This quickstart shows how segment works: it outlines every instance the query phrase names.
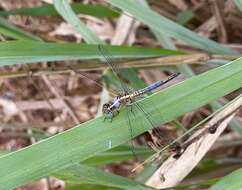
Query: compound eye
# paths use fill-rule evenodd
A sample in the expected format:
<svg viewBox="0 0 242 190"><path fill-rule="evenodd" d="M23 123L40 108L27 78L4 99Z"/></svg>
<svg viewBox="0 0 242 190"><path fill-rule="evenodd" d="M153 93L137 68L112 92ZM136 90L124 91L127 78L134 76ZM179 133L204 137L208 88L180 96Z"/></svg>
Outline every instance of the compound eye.
<svg viewBox="0 0 242 190"><path fill-rule="evenodd" d="M105 105L104 103L102 109L104 113L109 113L110 111L109 106L110 105L106 103Z"/></svg>
<svg viewBox="0 0 242 190"><path fill-rule="evenodd" d="M108 109L109 105L110 104L105 103L104 105L103 103L103 109Z"/></svg>

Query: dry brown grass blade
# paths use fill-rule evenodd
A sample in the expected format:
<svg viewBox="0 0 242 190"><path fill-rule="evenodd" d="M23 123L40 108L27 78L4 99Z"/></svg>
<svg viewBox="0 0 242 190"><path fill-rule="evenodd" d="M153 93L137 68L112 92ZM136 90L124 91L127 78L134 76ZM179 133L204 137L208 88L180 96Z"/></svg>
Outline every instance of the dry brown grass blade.
<svg viewBox="0 0 242 190"><path fill-rule="evenodd" d="M185 55L178 55L166 57L147 58L143 59L133 60L118 61L114 63L119 68L148 68L166 66L175 66L185 64L203 64L212 59L217 59L228 60L228 61L237 59L240 56L222 55L211 55L204 53L195 53L197 54ZM83 71L81 72L90 71L99 71L104 70L110 68L105 64L101 64L98 62L87 62L84 64L78 64L72 65L71 69L69 66L56 66L53 70L53 67L43 68L30 68L31 76L37 76L49 74L54 74L69 73L70 71ZM24 70L17 71L6 71L0 72L0 79L14 78L18 77L29 76L29 71L27 72Z"/></svg>
<svg viewBox="0 0 242 190"><path fill-rule="evenodd" d="M171 155L154 174L146 181L146 185L156 188L166 188L175 186L185 178L199 162L209 150L214 143L220 135L225 129L238 110L242 105L242 97L240 97L230 105L220 112L213 117L202 129L197 131L190 139L196 138L198 136L206 130L212 126L216 125L217 129L214 134L208 133L205 134L199 139L195 142L189 145L181 156L177 159L173 158Z"/></svg>

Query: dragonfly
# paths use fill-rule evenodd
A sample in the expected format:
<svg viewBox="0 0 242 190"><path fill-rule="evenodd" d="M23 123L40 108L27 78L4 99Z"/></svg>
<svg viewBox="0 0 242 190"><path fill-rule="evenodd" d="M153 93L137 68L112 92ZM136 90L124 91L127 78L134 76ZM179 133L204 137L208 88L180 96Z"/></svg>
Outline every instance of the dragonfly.
<svg viewBox="0 0 242 190"><path fill-rule="evenodd" d="M107 103L103 104L102 111L105 118L111 119L119 113L119 110L123 107L132 105L132 103L134 103L136 98L143 96L153 91L172 80L177 77L181 73L175 73L171 75L167 78L168 79L158 81L142 89L137 90L131 93L126 91L125 91L117 96L112 100Z"/></svg>
<svg viewBox="0 0 242 190"><path fill-rule="evenodd" d="M115 67L111 60L107 55L106 51L102 45L98 45L99 52L100 52L105 59L107 64L108 64L112 71L119 81L122 87L123 92L120 93L110 101L106 103L103 104L102 109L103 114L105 118L109 119L113 119L119 112L119 111L122 107L131 106L133 102L134 103L136 99L150 93L165 84L172 80L180 75L180 73L175 73L171 75L166 79L157 81L142 89L136 90L132 92L129 92L128 87L126 87L119 77L118 72L119 74L117 67Z"/></svg>
<svg viewBox="0 0 242 190"><path fill-rule="evenodd" d="M113 73L116 77L119 82L122 89L123 90L119 93L112 99L106 103L103 104L102 108L102 112L104 116L104 120L107 119L111 120L118 115L122 107L131 107L131 111L132 111L132 107L130 106L136 106L144 115L147 120L155 131L155 127L148 112L137 102L137 100L151 93L158 88L174 79L180 75L180 73L174 73L164 80L160 80L153 83L141 89L135 90L130 90L129 86L123 83L123 82L119 76L119 73L121 73L119 69L116 65L114 65L110 57L110 56L106 50L103 45L98 45L98 49L105 61L108 65ZM131 122L129 121L128 120L131 137L131 139L133 139ZM153 132L153 133L157 134L160 132ZM128 118L129 120L129 116L128 114ZM132 151L134 153L133 148Z"/></svg>

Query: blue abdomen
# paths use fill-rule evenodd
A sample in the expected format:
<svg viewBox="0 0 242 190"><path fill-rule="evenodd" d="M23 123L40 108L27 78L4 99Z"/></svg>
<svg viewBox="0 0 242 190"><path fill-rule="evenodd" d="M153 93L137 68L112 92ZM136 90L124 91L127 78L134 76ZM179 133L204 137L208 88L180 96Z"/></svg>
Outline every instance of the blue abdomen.
<svg viewBox="0 0 242 190"><path fill-rule="evenodd" d="M161 80L154 83L146 87L141 90L142 92L142 93L146 94L144 93L148 93L152 91L166 83L178 76L180 73L175 73L171 75L165 80Z"/></svg>
<svg viewBox="0 0 242 190"><path fill-rule="evenodd" d="M163 84L163 81L158 81L146 87L142 90L144 94L145 93L148 93L154 90L159 87Z"/></svg>

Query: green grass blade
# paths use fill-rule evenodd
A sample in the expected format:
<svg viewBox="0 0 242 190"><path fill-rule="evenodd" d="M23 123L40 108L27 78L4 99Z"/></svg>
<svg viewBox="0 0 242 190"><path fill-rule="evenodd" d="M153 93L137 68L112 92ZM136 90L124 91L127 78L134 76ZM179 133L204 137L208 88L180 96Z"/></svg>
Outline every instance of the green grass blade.
<svg viewBox="0 0 242 190"><path fill-rule="evenodd" d="M228 126L233 130L237 132L241 135L242 135L242 132L241 123L235 116L230 122ZM213 110L218 110L223 107L223 105L216 101L214 102L213 102L210 104Z"/></svg>
<svg viewBox="0 0 242 190"><path fill-rule="evenodd" d="M204 50L210 52L222 54L237 54L237 52L231 49L217 43L205 37L203 37L168 19L149 9L140 4L137 0L106 0L111 4L119 8L125 12L127 12L132 15L136 19L141 21L148 26L154 29L155 30L160 31L170 36L183 41L193 46Z"/></svg>
<svg viewBox="0 0 242 190"><path fill-rule="evenodd" d="M190 21L194 16L193 11L191 10L186 10L184 11L183 11L179 13L178 14L176 19L177 23L182 24L180 25L184 25Z"/></svg>
<svg viewBox="0 0 242 190"><path fill-rule="evenodd" d="M88 165L91 166L99 166L107 164L116 163L120 162L121 161L133 159L134 157L133 151L135 152L135 156L139 157L139 158L143 157L147 158L146 157L150 156L155 152L150 149L151 148L145 147L140 147L134 146L136 147L121 145L105 152L103 152L95 156L83 161L82 164Z"/></svg>
<svg viewBox="0 0 242 190"><path fill-rule="evenodd" d="M36 36L34 36L34 35L24 31L7 22L6 20L0 17L0 33L6 36L10 37L14 39L21 40L28 40L41 41L41 39Z"/></svg>
<svg viewBox="0 0 242 190"><path fill-rule="evenodd" d="M108 8L101 5L93 4L92 5L86 4L77 3L73 3L72 2L71 7L75 13L80 14L84 14L97 17L118 17L120 14ZM0 16L18 15L29 16L57 16L59 15L57 11L55 9L53 5L45 5L43 6L36 7L30 8L20 8L15 10L7 11L0 11Z"/></svg>
<svg viewBox="0 0 242 190"><path fill-rule="evenodd" d="M56 9L63 18L75 28L75 30L79 32L87 43L92 44L103 44L104 42L98 38L98 36L92 31L79 19L71 8L70 4L65 0L54 0L54 5Z"/></svg>
<svg viewBox="0 0 242 190"><path fill-rule="evenodd" d="M134 156L133 152L134 150L136 156L140 158L145 158L154 154L154 151L149 148L145 146L138 146L133 147L126 145L121 145L119 146L104 152L102 152L99 154L95 156L81 162L81 164L91 166L104 166L102 165L117 163L122 161L129 160L134 158ZM12 153L9 151L0 151L0 157L9 153Z"/></svg>
<svg viewBox="0 0 242 190"><path fill-rule="evenodd" d="M13 41L9 42L4 42L0 43L0 66L15 64L26 63L31 63L43 61L51 61L72 60L76 60L99 59L103 58L103 57L98 50L98 46L96 45L79 44L71 43L50 43L23 41L25 42L17 41ZM182 53L178 51L168 50L157 48L140 48L124 46L108 46L108 45L104 47L109 51L113 58L136 58L149 57L180 54Z"/></svg>
<svg viewBox="0 0 242 190"><path fill-rule="evenodd" d="M63 180L69 182L77 184L89 184L100 185L124 189L135 190L150 190L154 188L147 187L134 181L130 179L113 174L107 173L98 169L91 167L78 164L80 165L75 165L59 172L54 174L54 176Z"/></svg>
<svg viewBox="0 0 242 190"><path fill-rule="evenodd" d="M241 190L242 184L242 169L239 169L235 171L228 175L224 177L220 180L214 185L210 188L208 189L211 190Z"/></svg>
<svg viewBox="0 0 242 190"><path fill-rule="evenodd" d="M111 187L113 188L110 187L97 185L85 184L66 183L65 186L65 190L120 190L119 188L115 188Z"/></svg>
<svg viewBox="0 0 242 190"><path fill-rule="evenodd" d="M242 12L242 1L240 0L234 0L234 2L241 12Z"/></svg>
<svg viewBox="0 0 242 190"><path fill-rule="evenodd" d="M0 157L0 190L7 190L19 186L48 175L59 170L66 168L76 163L87 159L118 145L122 144L130 139L130 130L127 124L126 113L127 109L123 109L118 116L114 118L113 122L108 121L104 122L102 117L81 124L76 127L18 151ZM142 105L145 105L146 111L152 115L152 121L156 125L168 122L187 112L189 112L233 91L242 87L242 58L230 63L189 79L176 85L154 94L142 100ZM143 115L134 108L136 112L135 117L130 117L133 129L132 129L134 137L151 128L150 124ZM150 104L150 102L156 102L156 105Z"/></svg>

